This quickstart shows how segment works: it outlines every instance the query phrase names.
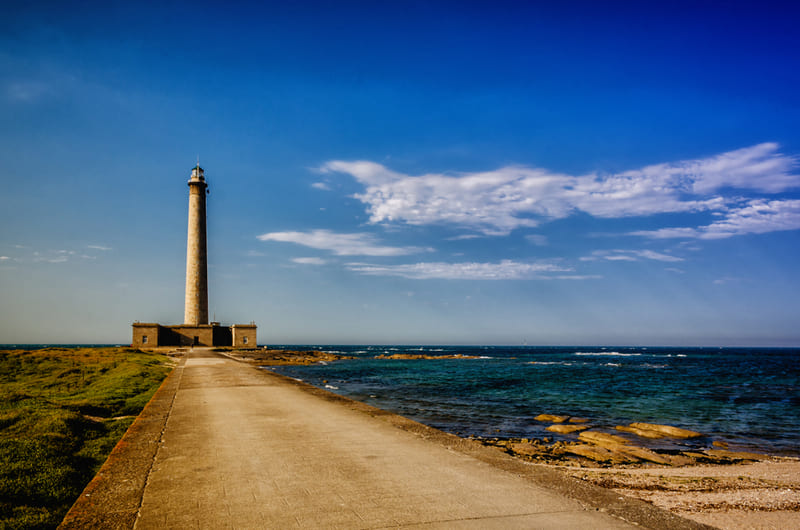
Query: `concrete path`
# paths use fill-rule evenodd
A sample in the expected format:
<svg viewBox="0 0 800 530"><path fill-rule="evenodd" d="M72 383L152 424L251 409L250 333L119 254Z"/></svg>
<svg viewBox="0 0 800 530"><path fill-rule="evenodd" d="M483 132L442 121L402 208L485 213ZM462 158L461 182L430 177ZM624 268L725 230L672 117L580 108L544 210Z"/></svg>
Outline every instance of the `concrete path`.
<svg viewBox="0 0 800 530"><path fill-rule="evenodd" d="M158 443L141 444L154 454L145 471L134 472L131 479L110 479L113 469L101 470L100 478L62 523L62 527L109 526L107 518L81 518L81 511L88 512L117 501L103 498L102 483L130 483L131 492L139 486L142 490L134 518L131 493L118 505L119 512L129 511L121 528L133 522L136 529L193 528L363 528L407 527L414 528L629 528L620 517L651 527L697 527L691 523L601 489L575 483L559 475L537 476L530 466L499 452L416 423L209 352L193 352L185 357L157 398L169 401ZM605 499L629 509L597 510L597 500ZM548 477L560 485L548 488ZM575 487L573 499L563 495ZM134 475L145 475L140 482Z"/></svg>

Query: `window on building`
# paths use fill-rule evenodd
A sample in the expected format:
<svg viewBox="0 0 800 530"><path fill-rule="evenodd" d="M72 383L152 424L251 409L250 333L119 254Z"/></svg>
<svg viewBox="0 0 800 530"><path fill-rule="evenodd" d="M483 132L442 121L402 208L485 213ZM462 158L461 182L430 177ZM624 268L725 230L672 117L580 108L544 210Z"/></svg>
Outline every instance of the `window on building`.
<svg viewBox="0 0 800 530"><path fill-rule="evenodd" d="M142 341L140 341L144 344L148 343L148 337L147 335L143 335L142 337Z"/></svg>
<svg viewBox="0 0 800 530"><path fill-rule="evenodd" d="M248 337L246 336L244 336L242 340L243 340L243 344L248 344Z"/></svg>

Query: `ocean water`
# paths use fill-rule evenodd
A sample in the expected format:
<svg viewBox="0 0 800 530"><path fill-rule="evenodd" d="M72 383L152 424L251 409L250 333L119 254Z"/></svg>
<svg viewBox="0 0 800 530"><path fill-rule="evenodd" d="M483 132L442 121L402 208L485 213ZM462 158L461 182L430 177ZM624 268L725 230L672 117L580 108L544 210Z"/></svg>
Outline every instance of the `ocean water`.
<svg viewBox="0 0 800 530"><path fill-rule="evenodd" d="M280 366L267 369L404 416L445 431L464 436L576 439L572 435L560 436L543 430L548 424L533 419L541 413L560 414L588 418L593 426L607 429L637 421L672 425L704 433L704 437L686 441L666 440L654 441L638 440L649 447L670 450L710 447L713 440L727 442L732 449L753 450L800 457L800 349L726 348L561 347L317 346L293 346L289 349L315 349L353 356L357 358L307 366ZM378 360L375 355L398 353L438 355L459 354L480 357L476 359L408 360Z"/></svg>

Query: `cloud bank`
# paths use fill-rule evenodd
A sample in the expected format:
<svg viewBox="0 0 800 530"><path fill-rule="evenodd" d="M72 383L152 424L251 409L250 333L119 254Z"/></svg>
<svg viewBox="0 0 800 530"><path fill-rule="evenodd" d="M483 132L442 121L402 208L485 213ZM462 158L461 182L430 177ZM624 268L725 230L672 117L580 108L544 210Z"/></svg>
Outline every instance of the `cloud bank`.
<svg viewBox="0 0 800 530"><path fill-rule="evenodd" d="M335 255L395 256L406 255L431 250L419 247L396 247L380 245L376 237L368 233L338 233L328 230L320 229L306 232L292 231L266 233L256 237L262 241L270 241L289 242L312 248L332 251Z"/></svg>
<svg viewBox="0 0 800 530"><path fill-rule="evenodd" d="M690 227L664 228L652 231L637 231L630 234L659 239L678 238L721 239L739 235L758 234L777 231L794 230L800 229L800 200L775 200L769 201L761 199L749 201L743 206L730 209L721 220L708 225L695 228Z"/></svg>
<svg viewBox="0 0 800 530"><path fill-rule="evenodd" d="M617 218L679 212L726 211L729 203L720 192L731 189L745 189L763 193L776 193L800 187L800 176L793 173L798 164L797 157L781 154L777 143L764 143L707 158L654 165L616 174L592 174L577 176L520 166L510 166L491 171L455 175L431 174L412 176L393 171L380 164L368 161L329 161L319 169L324 173L340 173L350 175L365 187L365 191L354 196L367 206L371 223L400 222L412 225L448 224L470 229L486 235L504 235L517 228L534 227L544 222L565 218L580 211L599 218Z"/></svg>
<svg viewBox="0 0 800 530"><path fill-rule="evenodd" d="M382 265L363 263L347 263L347 269L364 275L381 276L395 276L411 279L482 280L558 279L583 279L588 278L583 276L573 276L553 273L572 272L571 268L562 266L551 262L522 262L510 260L504 260L495 263L477 262L447 263L443 262L424 262L412 264Z"/></svg>

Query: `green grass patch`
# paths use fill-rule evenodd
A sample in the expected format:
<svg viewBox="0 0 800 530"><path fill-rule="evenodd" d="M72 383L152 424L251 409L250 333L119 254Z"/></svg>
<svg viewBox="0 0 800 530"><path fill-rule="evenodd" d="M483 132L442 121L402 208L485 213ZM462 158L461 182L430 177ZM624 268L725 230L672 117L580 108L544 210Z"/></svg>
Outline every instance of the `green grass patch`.
<svg viewBox="0 0 800 530"><path fill-rule="evenodd" d="M169 372L172 364L167 356L126 348L50 348L39 350L0 350L0 528L38 529L56 527L80 493L96 473L108 455Z"/></svg>

